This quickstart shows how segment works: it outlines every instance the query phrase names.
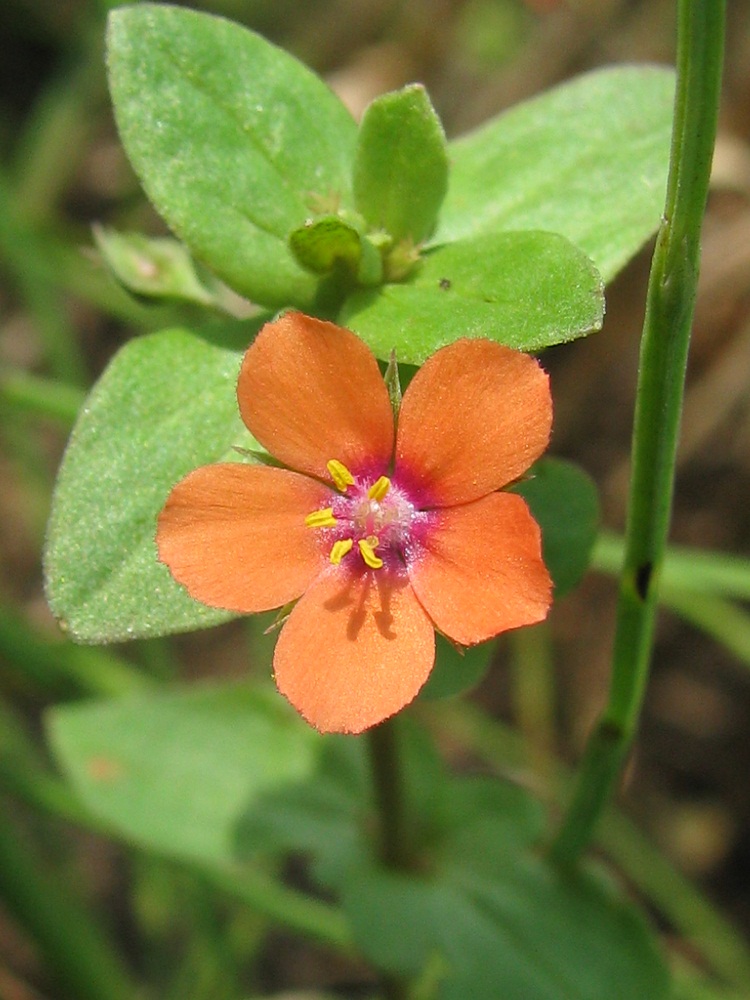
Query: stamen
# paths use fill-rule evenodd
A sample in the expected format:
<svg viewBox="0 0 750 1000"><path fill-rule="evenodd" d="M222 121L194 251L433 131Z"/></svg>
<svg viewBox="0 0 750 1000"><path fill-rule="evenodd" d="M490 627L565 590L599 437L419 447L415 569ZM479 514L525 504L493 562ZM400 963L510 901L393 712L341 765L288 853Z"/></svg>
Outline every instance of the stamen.
<svg viewBox="0 0 750 1000"><path fill-rule="evenodd" d="M346 492L348 486L353 485L355 481L351 473L345 465L336 459L333 459L327 462L326 466L337 489L342 493Z"/></svg>
<svg viewBox="0 0 750 1000"><path fill-rule="evenodd" d="M330 554L330 562L335 565L339 565L343 558L353 547L353 540L349 538L338 540L333 545Z"/></svg>
<svg viewBox="0 0 750 1000"><path fill-rule="evenodd" d="M306 526L313 528L333 527L337 524L337 520L333 515L333 509L331 507L315 511L309 514L305 518L305 522Z"/></svg>
<svg viewBox="0 0 750 1000"><path fill-rule="evenodd" d="M358 544L363 560L369 568L378 569L383 566L383 560L376 555L374 550L379 543L378 537L372 535L367 538L358 540Z"/></svg>
<svg viewBox="0 0 750 1000"><path fill-rule="evenodd" d="M367 494L368 498L377 502L383 499L386 495L391 486L391 482L389 478L385 476L381 476L368 490Z"/></svg>

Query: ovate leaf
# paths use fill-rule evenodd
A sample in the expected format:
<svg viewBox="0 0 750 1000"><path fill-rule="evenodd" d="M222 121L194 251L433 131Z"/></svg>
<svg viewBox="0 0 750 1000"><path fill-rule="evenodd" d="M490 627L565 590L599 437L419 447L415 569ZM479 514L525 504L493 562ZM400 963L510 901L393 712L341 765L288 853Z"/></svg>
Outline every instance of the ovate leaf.
<svg viewBox="0 0 750 1000"><path fill-rule="evenodd" d="M418 698L427 700L451 697L468 691L477 686L489 669L496 646L495 642L490 641L464 649L456 646L440 635L436 635L436 662L426 683L420 692Z"/></svg>
<svg viewBox="0 0 750 1000"><path fill-rule="evenodd" d="M658 227L664 204L670 145L674 76L669 69L645 66L626 66L594 71L517 106L448 146L452 173L433 243L443 243L502 229L544 229L562 233L590 257L607 283Z"/></svg>
<svg viewBox="0 0 750 1000"><path fill-rule="evenodd" d="M287 236L313 213L313 206L325 200L346 206L351 204L350 177L356 126L349 113L322 81L294 58L253 33L226 20L176 6L145 3L120 7L109 16L108 45L110 84L119 131L127 153L153 204L192 252L233 288L261 304L310 306L318 281L298 264L287 245Z"/></svg>
<svg viewBox="0 0 750 1000"><path fill-rule="evenodd" d="M504 870L494 875L444 872L443 877L424 878L371 869L349 879L343 900L360 947L377 966L395 974L422 975L436 982L435 1000L546 1000L663 1000L669 994L666 969L644 923L635 910L603 882L583 873L562 873L540 859L497 842L496 850L506 852Z"/></svg>
<svg viewBox="0 0 750 1000"><path fill-rule="evenodd" d="M432 233L448 181L448 159L443 128L424 88L415 84L377 98L366 110L361 123L354 163L354 190L356 206L372 229L383 229L396 241L404 240L419 243Z"/></svg>
<svg viewBox="0 0 750 1000"><path fill-rule="evenodd" d="M399 362L420 364L437 349L462 337L487 337L520 350L534 351L584 335L601 328L604 306L601 278L589 259L563 237L553 233L528 231L491 234L460 241L428 252L412 278L401 284L387 284L376 290L361 290L346 299L339 321L361 335L380 358L387 359L395 348Z"/></svg>
<svg viewBox="0 0 750 1000"><path fill-rule="evenodd" d="M61 768L90 812L128 841L172 857L214 864L238 860L238 835L246 816L254 811L262 796L289 783L301 783L313 773L321 745L320 736L302 722L277 694L255 692L239 685L227 685L56 708L47 719L51 743Z"/></svg>
<svg viewBox="0 0 750 1000"><path fill-rule="evenodd" d="M593 481L581 468L570 462L559 459L545 458L533 465L527 478L514 488L524 497L542 530L544 560L555 583L555 598L561 597L579 583L587 569L599 527L599 505L597 489Z"/></svg>
<svg viewBox="0 0 750 1000"><path fill-rule="evenodd" d="M206 463L240 457L231 448L254 443L239 420L235 390L241 354L209 343L184 330L174 329L131 341L115 357L89 396L72 434L60 470L54 495L45 555L45 575L49 603L64 629L81 642L104 642L183 631L215 624L232 616L195 603L157 560L155 540L156 520L172 486L191 470ZM248 343L255 328L246 323Z"/></svg>

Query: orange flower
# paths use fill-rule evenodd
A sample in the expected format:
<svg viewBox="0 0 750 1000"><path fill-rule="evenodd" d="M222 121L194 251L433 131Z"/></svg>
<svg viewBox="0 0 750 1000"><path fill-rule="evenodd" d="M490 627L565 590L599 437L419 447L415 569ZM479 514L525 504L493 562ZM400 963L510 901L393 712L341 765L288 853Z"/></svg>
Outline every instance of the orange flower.
<svg viewBox="0 0 750 1000"><path fill-rule="evenodd" d="M278 688L310 723L323 732L361 732L397 712L415 697L434 666L434 629L467 646L545 618L551 601L551 581L542 560L539 529L521 496L497 491L520 477L547 446L551 424L551 399L546 375L534 359L485 339L462 339L436 352L415 375L403 398L396 429L386 386L373 354L351 331L292 311L264 327L244 356L237 388L240 413L251 434L287 469L229 462L198 468L174 487L158 520L157 541L160 559L196 601L237 612L261 612L297 601L280 633L272 663Z"/></svg>

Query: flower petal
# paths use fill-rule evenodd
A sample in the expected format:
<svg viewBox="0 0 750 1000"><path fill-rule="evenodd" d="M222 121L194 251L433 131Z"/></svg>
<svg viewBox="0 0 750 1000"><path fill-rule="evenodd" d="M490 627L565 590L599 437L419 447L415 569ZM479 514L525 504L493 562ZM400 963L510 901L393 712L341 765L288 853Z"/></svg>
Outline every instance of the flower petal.
<svg viewBox="0 0 750 1000"><path fill-rule="evenodd" d="M552 406L547 376L534 358L485 339L462 339L438 351L418 371L405 393L400 411L396 448L396 477L400 483L410 485L426 506L446 506L475 500L519 478L547 447L551 428Z"/></svg>
<svg viewBox="0 0 750 1000"><path fill-rule="evenodd" d="M379 571L359 573L333 568L317 580L299 601L281 632L274 656L274 672L278 688L304 717L321 732L358 733L386 719L411 701L425 682L434 664L434 631L431 623L415 596L404 573L397 576Z"/></svg>
<svg viewBox="0 0 750 1000"><path fill-rule="evenodd" d="M356 472L384 471L390 460L393 446L393 419L388 393L373 353L353 333L335 325L293 311L264 326L244 356L237 388L241 417L252 434L278 459L295 470L330 479L325 463L334 459Z"/></svg>
<svg viewBox="0 0 750 1000"><path fill-rule="evenodd" d="M199 467L174 487L158 520L156 540L160 559L194 599L211 606L244 613L265 611L297 599L329 561L319 533L304 525L305 515L330 503L331 492L317 482L287 470L231 463Z"/></svg>
<svg viewBox="0 0 750 1000"><path fill-rule="evenodd" d="M469 504L435 511L436 521L425 536L422 547L408 561L408 571L415 593L437 628L450 638L466 646L481 642L506 630L539 622L546 617L551 601L551 580L542 559L540 531L521 496L507 493L494 493Z"/></svg>

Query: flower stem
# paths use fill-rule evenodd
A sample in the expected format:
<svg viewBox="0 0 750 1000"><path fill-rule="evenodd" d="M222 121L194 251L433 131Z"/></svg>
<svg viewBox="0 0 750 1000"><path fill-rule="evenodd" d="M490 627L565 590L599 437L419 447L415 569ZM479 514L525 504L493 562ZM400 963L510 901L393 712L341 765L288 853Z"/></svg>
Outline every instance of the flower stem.
<svg viewBox="0 0 750 1000"><path fill-rule="evenodd" d="M375 800L379 821L379 857L384 866L393 870L408 871L413 867L406 829L406 803L402 765L400 757L397 719L391 718L369 730L367 736ZM381 975L381 987L385 1000L408 1000L412 994L409 981L404 977L393 975Z"/></svg>
<svg viewBox="0 0 750 1000"><path fill-rule="evenodd" d="M398 729L396 719L389 719L367 732L375 800L379 819L379 857L386 867L403 871L411 868L411 857L408 847L406 832L404 787L399 751Z"/></svg>
<svg viewBox="0 0 750 1000"><path fill-rule="evenodd" d="M617 624L609 701L586 750L572 803L550 852L560 863L574 863L585 849L614 785L636 729L646 682L653 641L658 583L665 553L671 509L676 451L689 343L699 268L701 223L707 195L720 91L725 11L725 0L678 0L677 83L671 157L664 217L658 234L649 283L641 348L632 453L632 471L624 564L620 580Z"/></svg>

